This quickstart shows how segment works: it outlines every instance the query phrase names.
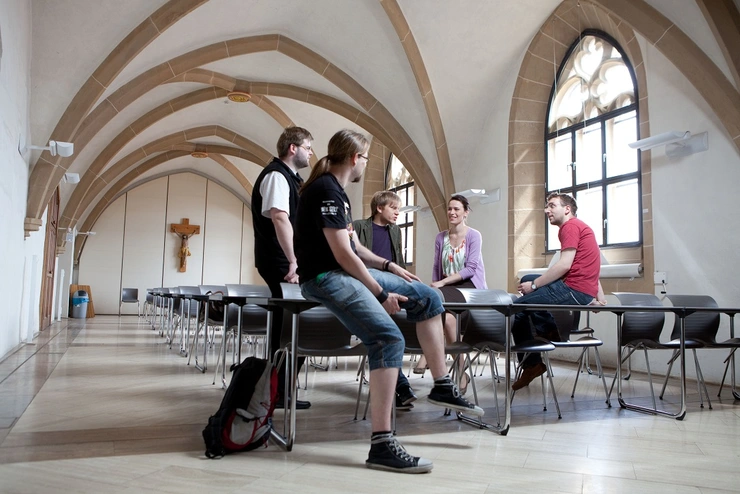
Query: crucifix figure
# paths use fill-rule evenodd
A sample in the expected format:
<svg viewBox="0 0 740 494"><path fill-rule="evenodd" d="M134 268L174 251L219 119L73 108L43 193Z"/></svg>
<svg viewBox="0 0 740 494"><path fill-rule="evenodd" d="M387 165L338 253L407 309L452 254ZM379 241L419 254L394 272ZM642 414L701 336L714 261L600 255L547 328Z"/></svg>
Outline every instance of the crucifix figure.
<svg viewBox="0 0 740 494"><path fill-rule="evenodd" d="M200 233L200 225L189 225L189 218L183 218L181 224L171 224L170 231L178 235L181 239L181 247L179 250L178 256L180 259L179 272L186 272L187 262L187 257L191 255L188 246L188 242L189 238L196 234Z"/></svg>

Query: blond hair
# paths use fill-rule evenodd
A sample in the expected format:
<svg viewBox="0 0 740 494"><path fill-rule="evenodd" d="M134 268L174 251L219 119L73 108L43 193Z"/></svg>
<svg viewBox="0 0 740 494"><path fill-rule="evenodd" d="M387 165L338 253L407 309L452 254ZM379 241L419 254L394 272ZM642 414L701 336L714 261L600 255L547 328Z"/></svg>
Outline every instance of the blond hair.
<svg viewBox="0 0 740 494"><path fill-rule="evenodd" d="M377 191L373 196L371 200L370 206L371 210L371 219L378 213L378 208L382 208L389 204L395 203L400 204L401 200L400 196L392 191Z"/></svg>

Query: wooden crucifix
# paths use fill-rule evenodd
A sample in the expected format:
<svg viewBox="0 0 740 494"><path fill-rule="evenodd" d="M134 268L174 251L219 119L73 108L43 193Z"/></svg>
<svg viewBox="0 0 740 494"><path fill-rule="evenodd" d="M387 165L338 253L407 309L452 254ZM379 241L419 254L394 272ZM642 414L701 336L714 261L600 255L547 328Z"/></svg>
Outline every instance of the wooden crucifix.
<svg viewBox="0 0 740 494"><path fill-rule="evenodd" d="M171 224L170 231L178 235L181 239L181 247L177 256L180 258L179 272L186 272L187 262L187 257L192 255L191 254L188 247L188 242L189 238L196 234L200 233L200 225L189 225L189 218L183 218L181 224Z"/></svg>

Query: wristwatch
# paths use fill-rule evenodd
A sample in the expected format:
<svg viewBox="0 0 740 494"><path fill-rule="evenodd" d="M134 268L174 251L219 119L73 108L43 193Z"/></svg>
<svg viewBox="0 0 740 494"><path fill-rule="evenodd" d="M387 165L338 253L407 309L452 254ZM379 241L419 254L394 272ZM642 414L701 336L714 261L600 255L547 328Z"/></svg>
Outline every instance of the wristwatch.
<svg viewBox="0 0 740 494"><path fill-rule="evenodd" d="M531 283L531 287L532 291L534 291L538 288L537 287L534 281Z"/></svg>

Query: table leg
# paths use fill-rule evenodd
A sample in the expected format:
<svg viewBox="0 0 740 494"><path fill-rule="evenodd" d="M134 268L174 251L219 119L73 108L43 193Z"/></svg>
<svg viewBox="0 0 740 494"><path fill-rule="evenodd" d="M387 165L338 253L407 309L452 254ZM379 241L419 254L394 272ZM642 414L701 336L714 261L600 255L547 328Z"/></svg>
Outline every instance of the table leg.
<svg viewBox="0 0 740 494"><path fill-rule="evenodd" d="M203 373L205 373L207 369L208 338L208 326L209 308L209 304L208 300L203 301L205 305L204 314L204 349L203 362L202 366L199 364L198 359L197 352L195 358L195 367Z"/></svg>
<svg viewBox="0 0 740 494"><path fill-rule="evenodd" d="M470 417L461 412L456 413L458 419L468 424L473 425L479 428L492 431L504 436L508 434L511 416L511 376L510 372L511 362L511 332L507 330L506 343L506 359L505 388L506 392L505 397L505 420L504 424L493 425L483 421L481 417ZM510 315L506 314L506 329L510 328ZM458 320L458 332L460 322Z"/></svg>
<svg viewBox="0 0 740 494"><path fill-rule="evenodd" d="M286 383L283 395L283 404L287 405L289 396L290 406L284 408L284 423L283 427L285 435L281 435L273 428L271 432L272 438L282 447L287 451L291 451L295 440L296 430L296 412L297 390L297 355L296 353L297 347L298 321L299 313L292 313L290 353L290 360L287 362L286 369L289 379L286 379Z"/></svg>

